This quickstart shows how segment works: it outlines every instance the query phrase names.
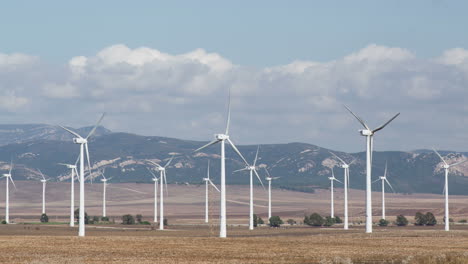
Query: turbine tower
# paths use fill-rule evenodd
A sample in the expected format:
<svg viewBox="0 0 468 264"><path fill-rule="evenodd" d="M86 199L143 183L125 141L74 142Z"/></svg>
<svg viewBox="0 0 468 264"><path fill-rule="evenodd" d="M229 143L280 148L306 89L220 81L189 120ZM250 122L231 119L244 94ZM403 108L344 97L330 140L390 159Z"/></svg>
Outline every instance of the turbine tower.
<svg viewBox="0 0 468 264"><path fill-rule="evenodd" d="M205 181L205 223L208 223L209 221L209 201L208 197L209 193L209 185L213 186L219 193L220 191L212 181L211 182L210 175L210 162L208 159L207 173L207 177L202 179Z"/></svg>
<svg viewBox="0 0 468 264"><path fill-rule="evenodd" d="M372 185L371 178L372 157L373 147L373 137L376 132L381 130L397 117L401 113L398 113L385 123L378 127L373 130L371 130L363 120L355 114L346 106L345 107L359 122L365 129L359 130L360 134L366 137L366 233L372 233L372 212L371 183Z"/></svg>
<svg viewBox="0 0 468 264"><path fill-rule="evenodd" d="M5 205L6 203L5 210L6 210L5 215L5 220L8 225L10 223L9 218L9 182L10 180L16 190L16 187L12 178L12 174L11 174L13 166L13 164L11 161L9 171L7 174L3 174L3 177L6 178L6 200Z"/></svg>
<svg viewBox="0 0 468 264"><path fill-rule="evenodd" d="M79 159L80 163L80 173L79 177L80 187L80 195L79 216L79 231L78 236L83 237L85 236L85 201L84 178L84 152L86 151L87 160L88 164L88 170L91 171L91 163L89 157L88 140L94 133L105 115L105 113L103 113L99 120L87 136L84 138L77 133L67 128L60 126L60 127L77 137L73 139L73 143L80 145L80 155Z"/></svg>
<svg viewBox="0 0 468 264"><path fill-rule="evenodd" d="M444 190L445 196L445 231L449 231L449 209L448 190L448 176L449 170L450 168L458 165L467 161L468 160L462 160L464 161L454 163L449 165L446 162L440 154L434 149L433 148L434 151L439 157L443 163L443 167L445 171L445 186Z"/></svg>
<svg viewBox="0 0 468 264"><path fill-rule="evenodd" d="M40 180L42 183L42 214L45 214L46 213L45 208L45 194L46 184L48 180L48 179L45 178L43 174L40 170L38 170L40 173L42 177L42 180Z"/></svg>
<svg viewBox="0 0 468 264"><path fill-rule="evenodd" d="M272 217L271 208L271 181L277 179L281 178L279 177L271 177L271 176L266 168L264 168L267 174L267 177L265 178L268 182L268 220Z"/></svg>
<svg viewBox="0 0 468 264"><path fill-rule="evenodd" d="M379 179L375 180L374 182L381 180L382 188L382 219L386 219L385 210L385 183L387 183L392 190L394 192L395 192L392 186L388 180L387 177L387 163L386 161L385 167L384 176L380 176Z"/></svg>
<svg viewBox="0 0 468 264"><path fill-rule="evenodd" d="M255 173L256 176L260 182L263 187L264 187L263 183L261 179L256 170L256 164L258 157L259 148L258 146L257 150L253 165L248 165L244 168L239 170L233 171L236 172L244 171L248 170L250 173L250 202L249 221L249 230L253 230L254 229L253 216L254 212L253 203L253 174Z"/></svg>
<svg viewBox="0 0 468 264"><path fill-rule="evenodd" d="M349 229L348 214L348 199L349 179L349 166L354 163L357 160L355 159L351 162L348 164L342 159L334 153L330 151L330 153L334 156L341 162L340 167L344 169L344 229L347 230Z"/></svg>
<svg viewBox="0 0 468 264"><path fill-rule="evenodd" d="M148 170L151 174L153 176L152 180L154 181L154 218L153 222L156 223L158 222L158 212L157 214L158 208L157 202L158 186L158 182L159 180L153 172L149 169Z"/></svg>
<svg viewBox="0 0 468 264"><path fill-rule="evenodd" d="M209 146L213 145L217 143L221 143L221 172L220 179L221 177L220 185L221 189L220 206L220 233L219 237L223 238L227 237L227 232L226 227L227 229L226 206L226 194L225 171L225 143L226 141L230 144L233 149L240 157L248 167L249 165L245 159L231 140L229 135L230 115L230 97L229 95L228 114L226 129L224 134L216 134L214 140L207 144L195 150L194 152L197 152Z"/></svg>
<svg viewBox="0 0 468 264"><path fill-rule="evenodd" d="M342 183L342 182L335 178L334 173L333 167L332 166L331 173L332 171L332 176L327 178L330 180L331 202L331 218L332 218L336 217L334 215L334 181L336 181Z"/></svg>
<svg viewBox="0 0 468 264"><path fill-rule="evenodd" d="M71 188L70 207L70 227L74 227L75 218L74 215L74 199L75 201L74 194L74 184L75 172L77 176L78 175L76 163L79 161L77 160L78 161L74 164L76 165L69 164L59 163L59 165L63 165L67 167L67 168L71 170Z"/></svg>
<svg viewBox="0 0 468 264"><path fill-rule="evenodd" d="M104 171L100 171L100 173L102 176L101 182L103 182L103 197L102 212L102 216L105 217L106 217L106 190L108 183L106 182L112 178L107 179L104 174Z"/></svg>
<svg viewBox="0 0 468 264"><path fill-rule="evenodd" d="M174 157L172 156L169 160L164 167L163 167L157 163L150 161L149 162L156 166L156 171L157 169L160 173L160 180L161 178L160 187L160 213L159 230L164 230L164 200L163 185L165 185L166 189L166 195L167 193L167 186L166 169L172 161Z"/></svg>

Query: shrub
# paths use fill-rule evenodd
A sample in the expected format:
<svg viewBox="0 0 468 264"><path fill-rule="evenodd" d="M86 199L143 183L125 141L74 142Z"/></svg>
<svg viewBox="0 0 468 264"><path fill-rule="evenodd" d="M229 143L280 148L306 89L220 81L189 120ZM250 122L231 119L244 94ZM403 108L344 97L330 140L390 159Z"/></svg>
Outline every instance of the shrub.
<svg viewBox="0 0 468 264"><path fill-rule="evenodd" d="M164 218L163 223L164 226L168 226L168 219L166 218Z"/></svg>
<svg viewBox="0 0 468 264"><path fill-rule="evenodd" d="M378 223L379 226L388 226L389 223L390 222L384 219L380 219Z"/></svg>
<svg viewBox="0 0 468 264"><path fill-rule="evenodd" d="M421 226L425 225L427 224L427 220L426 215L422 214L421 212L417 212L415 216L415 220L414 225Z"/></svg>
<svg viewBox="0 0 468 264"><path fill-rule="evenodd" d="M140 223L142 222L142 218L143 218L141 214L137 214L136 217L137 222Z"/></svg>
<svg viewBox="0 0 468 264"><path fill-rule="evenodd" d="M135 224L135 220L133 216L129 214L127 214L122 216L122 224L127 225L131 225Z"/></svg>
<svg viewBox="0 0 468 264"><path fill-rule="evenodd" d="M401 215L398 215L396 219L396 225L399 226L406 226L408 223L408 221L405 216Z"/></svg>
<svg viewBox="0 0 468 264"><path fill-rule="evenodd" d="M101 217L100 221L101 220L103 222L109 222L109 218L107 217Z"/></svg>
<svg viewBox="0 0 468 264"><path fill-rule="evenodd" d="M41 215L40 219L41 223L45 223L49 222L49 217L48 219L47 213L46 215L45 213Z"/></svg>
<svg viewBox="0 0 468 264"><path fill-rule="evenodd" d="M255 214L253 214L253 226L256 227L257 227L258 223L258 219L259 217Z"/></svg>
<svg viewBox="0 0 468 264"><path fill-rule="evenodd" d="M318 213L314 213L310 215L309 219L308 224L312 226L322 226L324 223L324 218L320 215Z"/></svg>
<svg viewBox="0 0 468 264"><path fill-rule="evenodd" d="M296 224L296 221L292 219L288 219L287 222L288 224L292 225Z"/></svg>
<svg viewBox="0 0 468 264"><path fill-rule="evenodd" d="M93 216L92 220L92 224L100 222L99 221L99 217L97 216Z"/></svg>
<svg viewBox="0 0 468 264"><path fill-rule="evenodd" d="M258 217L258 223L259 225L263 225L264 224L264 220L260 217Z"/></svg>
<svg viewBox="0 0 468 264"><path fill-rule="evenodd" d="M426 225L431 226L433 226L437 224L437 221L435 217L431 212L427 212L426 215Z"/></svg>
<svg viewBox="0 0 468 264"><path fill-rule="evenodd" d="M325 218L324 225L325 226L329 227L334 225L335 223L335 219L333 217L329 216L328 216Z"/></svg>
<svg viewBox="0 0 468 264"><path fill-rule="evenodd" d="M2 220L1 224L7 224L6 220Z"/></svg>
<svg viewBox="0 0 468 264"><path fill-rule="evenodd" d="M303 223L306 225L310 225L310 220L309 216L305 215L304 218Z"/></svg>
<svg viewBox="0 0 468 264"><path fill-rule="evenodd" d="M335 223L339 224L343 223L342 219L338 216L335 216Z"/></svg>
<svg viewBox="0 0 468 264"><path fill-rule="evenodd" d="M147 221L143 221L138 224L145 225L151 225L151 223Z"/></svg>
<svg viewBox="0 0 468 264"><path fill-rule="evenodd" d="M282 223L283 225L284 223L279 216L273 216L269 219L269 223L270 227L280 227Z"/></svg>
<svg viewBox="0 0 468 264"><path fill-rule="evenodd" d="M75 218L78 223L79 221L79 208L75 210L74 213ZM85 210L85 224L89 224L89 217L87 213L86 212Z"/></svg>
<svg viewBox="0 0 468 264"><path fill-rule="evenodd" d="M466 219L462 219L457 222L461 223L467 223L467 220Z"/></svg>

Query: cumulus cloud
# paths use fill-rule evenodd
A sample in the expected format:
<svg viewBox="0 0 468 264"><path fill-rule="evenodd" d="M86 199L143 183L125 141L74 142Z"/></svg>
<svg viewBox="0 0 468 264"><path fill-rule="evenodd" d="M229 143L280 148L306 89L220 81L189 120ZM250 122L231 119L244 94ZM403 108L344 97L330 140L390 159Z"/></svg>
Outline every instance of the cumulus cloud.
<svg viewBox="0 0 468 264"><path fill-rule="evenodd" d="M28 111L22 114L23 122L63 123L74 126L89 125L98 112L109 111L107 125L114 130L201 140L211 140L210 135L224 130L227 94L230 88L232 96L232 134L238 143L267 143L300 141L343 150L361 150L362 144L356 131L360 125L343 109L342 104L348 105L373 126L379 125L396 112L402 112L401 116L376 138L376 148L409 149L431 146L440 141L440 133L454 133L454 139L444 139L443 146L458 148L463 147L455 138L465 138L459 129L450 132L451 124L456 123L458 127L468 124L464 99L468 94L468 51L460 48L445 51L441 56L431 59L420 59L407 49L372 44L344 57L325 62L296 60L289 64L263 68L257 68L235 65L221 55L200 49L181 54L169 54L148 47L132 48L121 44L107 47L92 56L75 56L64 66L53 66L43 63L37 57L18 54L0 54L0 109L4 109L3 119L9 121L7 114L27 107Z"/></svg>

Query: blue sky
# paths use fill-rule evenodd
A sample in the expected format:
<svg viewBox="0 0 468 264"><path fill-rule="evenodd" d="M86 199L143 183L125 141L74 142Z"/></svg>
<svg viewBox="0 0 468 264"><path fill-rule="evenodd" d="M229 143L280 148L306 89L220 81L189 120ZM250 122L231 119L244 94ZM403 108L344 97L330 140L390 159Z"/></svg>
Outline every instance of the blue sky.
<svg viewBox="0 0 468 264"><path fill-rule="evenodd" d="M21 52L40 56L54 62L65 62L72 56L94 54L106 46L121 43L133 48L147 46L169 53L183 53L198 48L221 54L236 64L255 66L269 66L285 64L298 59L303 60L326 61L340 58L371 43L407 48L420 57L435 57L448 48L468 46L468 36L465 32L468 21L466 14L468 2L464 1L164 1L9 1L2 4L2 15L0 19L0 31L2 35L0 49L3 53Z"/></svg>
<svg viewBox="0 0 468 264"><path fill-rule="evenodd" d="M103 125L115 131L209 141L213 134L224 130L227 92L231 89L233 101L232 129L233 137L238 144L305 142L342 151L363 151L363 139L358 134L359 125L342 105L347 104L375 128L397 112L403 113L376 137L376 150L408 150L432 147L468 151L468 109L464 100L468 97L468 37L466 33L468 1L155 1L11 1L3 3L0 19L0 118L3 123L37 123L60 124L76 127L91 125L101 112L109 112Z"/></svg>

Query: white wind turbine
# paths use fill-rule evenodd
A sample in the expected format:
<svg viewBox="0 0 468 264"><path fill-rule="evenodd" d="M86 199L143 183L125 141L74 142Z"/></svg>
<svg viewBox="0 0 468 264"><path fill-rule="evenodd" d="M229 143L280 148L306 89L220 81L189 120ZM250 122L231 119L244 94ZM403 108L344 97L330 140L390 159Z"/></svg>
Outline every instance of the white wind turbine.
<svg viewBox="0 0 468 264"><path fill-rule="evenodd" d="M213 186L219 193L220 191L212 181L211 182L210 175L210 162L208 159L207 173L207 177L202 179L205 181L205 223L208 223L209 221L209 215L208 217L209 211L209 201L208 197L209 193L209 185Z"/></svg>
<svg viewBox="0 0 468 264"><path fill-rule="evenodd" d="M157 202L158 186L158 182L159 180L155 174L149 169L148 170L151 174L153 176L152 180L154 181L154 218L153 222L156 223L158 222L158 212L157 214L158 207Z"/></svg>
<svg viewBox="0 0 468 264"><path fill-rule="evenodd" d="M226 194L225 171L225 143L226 141L231 145L233 149L241 158L248 167L249 165L238 149L230 139L229 135L230 115L230 97L229 95L228 114L226 129L224 134L215 134L215 139L209 143L195 150L194 152L197 152L209 146L213 145L217 143L221 143L221 172L220 179L221 177L220 184L221 189L220 206L220 237L223 238L227 237L227 232L226 227L227 229L226 206Z"/></svg>
<svg viewBox="0 0 468 264"><path fill-rule="evenodd" d="M48 180L50 180L51 179L46 179L43 174L40 170L38 170L42 177L42 180L40 180L42 183L42 214L45 214L46 213L45 208L45 194L46 184Z"/></svg>
<svg viewBox="0 0 468 264"><path fill-rule="evenodd" d="M359 130L360 134L366 137L366 233L372 233L372 212L371 183L372 185L371 176L372 159L373 145L373 137L376 132L381 130L397 117L401 113L398 113L385 123L378 127L373 130L371 130L363 120L355 114L346 106L345 107L361 124L365 129Z"/></svg>
<svg viewBox="0 0 468 264"><path fill-rule="evenodd" d="M112 178L107 179L104 174L104 171L100 171L100 175L101 174L103 178L101 180L103 183L103 196L102 213L103 217L106 217L106 193L107 185L109 184L106 182Z"/></svg>
<svg viewBox="0 0 468 264"><path fill-rule="evenodd" d="M281 178L279 177L271 177L271 176L266 168L264 168L268 176L265 178L268 182L268 220L272 217L271 208L271 181L277 179Z"/></svg>
<svg viewBox="0 0 468 264"><path fill-rule="evenodd" d="M91 165L89 157L88 140L90 137L96 130L106 113L104 113L90 132L85 138L81 137L79 134L67 128L60 126L60 127L77 137L73 139L73 143L80 145L80 154L79 158L80 164L80 173L79 177L80 187L80 195L79 216L79 231L78 235L82 237L85 236L85 206L84 175L84 151L86 151L87 160L88 164L88 169L91 170Z"/></svg>
<svg viewBox="0 0 468 264"><path fill-rule="evenodd" d="M439 157L443 163L444 164L443 167L445 171L445 184L444 188L445 198L445 231L449 231L449 209L448 190L448 178L449 168L456 166L467 161L468 160L462 160L464 161L454 163L449 165L446 162L440 154L434 149L433 148L434 151Z"/></svg>
<svg viewBox="0 0 468 264"><path fill-rule="evenodd" d="M261 179L256 170L256 164L258 157L259 148L258 146L257 150L253 165L248 165L244 168L239 170L233 171L236 172L244 171L248 170L250 173L250 202L249 221L249 229L252 230L254 229L253 216L254 212L253 203L253 176L254 172L255 174L263 187L264 187L263 183Z"/></svg>
<svg viewBox="0 0 468 264"><path fill-rule="evenodd" d="M161 178L160 187L160 215L159 228L160 230L164 230L164 200L163 185L165 185L166 189L166 195L167 193L167 186L166 169L172 161L174 157L172 156L169 160L164 167L163 167L157 163L150 161L149 162L156 166L156 170L160 172L160 180Z"/></svg>
<svg viewBox="0 0 468 264"><path fill-rule="evenodd" d="M331 200L331 217L334 218L334 181L336 181L342 183L342 182L335 178L334 173L333 167L331 168L332 176L327 178L330 180L330 184Z"/></svg>
<svg viewBox="0 0 468 264"><path fill-rule="evenodd" d="M74 186L75 172L77 176L78 175L76 163L79 161L77 160L78 161L74 164L76 165L69 164L59 163L59 165L63 165L67 167L67 168L71 170L71 188L70 207L70 227L74 227L75 218L74 215L74 199L75 201L74 194Z"/></svg>
<svg viewBox="0 0 468 264"><path fill-rule="evenodd" d="M387 163L386 161L385 167L384 176L380 176L379 179L375 180L374 182L381 180L382 188L382 219L386 219L385 210L385 183L387 183L392 190L394 192L395 192L392 186L388 180L387 177Z"/></svg>
<svg viewBox="0 0 468 264"><path fill-rule="evenodd" d="M16 187L12 178L12 174L11 174L13 166L13 164L11 161L9 171L7 174L3 174L3 177L6 178L6 200L5 205L6 203L5 209L6 211L5 216L5 220L8 225L10 221L9 220L9 180L10 180L16 190Z"/></svg>
<svg viewBox="0 0 468 264"><path fill-rule="evenodd" d="M344 228L346 231L349 227L348 216L348 199L349 179L349 166L354 163L357 160L355 159L351 162L348 164L342 159L334 153L330 151L330 153L334 156L341 162L340 167L344 169Z"/></svg>

